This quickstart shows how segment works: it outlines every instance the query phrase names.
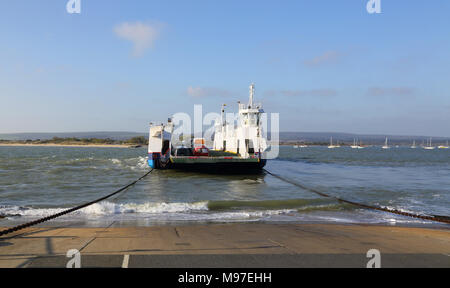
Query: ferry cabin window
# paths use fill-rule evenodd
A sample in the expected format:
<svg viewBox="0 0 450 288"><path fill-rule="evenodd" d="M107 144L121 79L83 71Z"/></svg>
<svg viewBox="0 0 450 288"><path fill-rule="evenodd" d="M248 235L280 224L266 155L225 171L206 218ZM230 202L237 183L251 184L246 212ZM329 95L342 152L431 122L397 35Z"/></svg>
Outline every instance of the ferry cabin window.
<svg viewBox="0 0 450 288"><path fill-rule="evenodd" d="M244 125L248 125L249 121L248 120L248 113L243 113L243 121L242 121Z"/></svg>
<svg viewBox="0 0 450 288"><path fill-rule="evenodd" d="M247 113L243 113L243 121L244 125L249 125L253 126L257 124L259 122L256 115Z"/></svg>

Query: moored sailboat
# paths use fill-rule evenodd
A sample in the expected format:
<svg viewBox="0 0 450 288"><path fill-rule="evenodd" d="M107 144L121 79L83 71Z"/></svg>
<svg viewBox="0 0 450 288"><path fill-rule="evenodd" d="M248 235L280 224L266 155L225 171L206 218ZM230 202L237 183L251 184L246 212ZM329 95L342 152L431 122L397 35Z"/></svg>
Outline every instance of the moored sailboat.
<svg viewBox="0 0 450 288"><path fill-rule="evenodd" d="M331 137L330 140L330 145L327 147L330 149L338 148L341 146L335 145L333 145L333 137Z"/></svg>
<svg viewBox="0 0 450 288"><path fill-rule="evenodd" d="M381 147L383 148L381 149L390 149L390 146L388 144L388 138L387 136L385 140L385 145Z"/></svg>
<svg viewBox="0 0 450 288"><path fill-rule="evenodd" d="M449 149L449 142L447 139L446 145L441 145L437 147L440 149Z"/></svg>
<svg viewBox="0 0 450 288"><path fill-rule="evenodd" d="M356 138L354 138L353 145L349 146L353 149L358 149L359 147L359 145L357 145L357 141Z"/></svg>
<svg viewBox="0 0 450 288"><path fill-rule="evenodd" d="M422 147L426 150L433 150L437 147L432 146L432 138L430 138L428 142L427 140L427 146Z"/></svg>

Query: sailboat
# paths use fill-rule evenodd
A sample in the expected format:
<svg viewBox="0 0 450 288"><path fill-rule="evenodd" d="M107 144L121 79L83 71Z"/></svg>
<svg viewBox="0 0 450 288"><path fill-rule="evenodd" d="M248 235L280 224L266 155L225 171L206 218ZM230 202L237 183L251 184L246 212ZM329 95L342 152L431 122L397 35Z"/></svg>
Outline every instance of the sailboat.
<svg viewBox="0 0 450 288"><path fill-rule="evenodd" d="M353 145L349 146L353 149L358 149L359 147L356 142L356 138L354 138L354 140Z"/></svg>
<svg viewBox="0 0 450 288"><path fill-rule="evenodd" d="M336 145L333 145L333 137L331 137L330 141L330 145L327 147L330 149L338 148L340 146Z"/></svg>
<svg viewBox="0 0 450 288"><path fill-rule="evenodd" d="M382 149L390 149L390 146L388 144L388 140L387 136L385 140L385 144L386 145L382 146Z"/></svg>
<svg viewBox="0 0 450 288"><path fill-rule="evenodd" d="M429 150L434 150L435 148L436 147L432 146L432 139L431 137L428 144L427 142L427 146L423 147L424 149Z"/></svg>
<svg viewBox="0 0 450 288"><path fill-rule="evenodd" d="M412 146L409 148L416 149L417 148L415 140L414 139Z"/></svg>
<svg viewBox="0 0 450 288"><path fill-rule="evenodd" d="M358 146L356 147L359 149L363 149L366 147L362 145L362 141L360 139L360 142Z"/></svg>
<svg viewBox="0 0 450 288"><path fill-rule="evenodd" d="M438 146L439 149L449 149L449 141L447 140L445 147L444 145Z"/></svg>

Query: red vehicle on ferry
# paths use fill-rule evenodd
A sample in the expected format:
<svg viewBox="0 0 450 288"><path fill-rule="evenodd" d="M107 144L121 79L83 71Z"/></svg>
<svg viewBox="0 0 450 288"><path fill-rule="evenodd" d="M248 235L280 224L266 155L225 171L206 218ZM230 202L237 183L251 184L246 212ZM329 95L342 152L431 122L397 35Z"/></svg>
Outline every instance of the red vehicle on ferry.
<svg viewBox="0 0 450 288"><path fill-rule="evenodd" d="M202 138L195 138L193 141L193 155L196 156L209 156L209 150L205 145L205 140Z"/></svg>

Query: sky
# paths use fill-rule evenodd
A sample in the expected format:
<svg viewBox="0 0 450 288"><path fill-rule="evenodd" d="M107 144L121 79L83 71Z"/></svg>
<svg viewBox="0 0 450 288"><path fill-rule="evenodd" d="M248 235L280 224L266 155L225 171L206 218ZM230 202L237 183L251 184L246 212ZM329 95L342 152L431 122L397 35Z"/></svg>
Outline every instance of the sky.
<svg viewBox="0 0 450 288"><path fill-rule="evenodd" d="M221 103L228 103L228 113L237 110L237 100L247 102L248 86L253 82L256 86L255 101L263 103L266 113L280 113L280 131L342 132L366 134L450 136L450 1L381 0L381 13L368 14L366 7L368 0L318 0L242 1L184 0L180 1L122 0L80 0L81 13L69 14L66 9L67 0L0 0L0 133L32 132L147 131L149 122L166 120L172 114L182 112L193 114L194 104L203 104L203 112L220 112Z"/></svg>

